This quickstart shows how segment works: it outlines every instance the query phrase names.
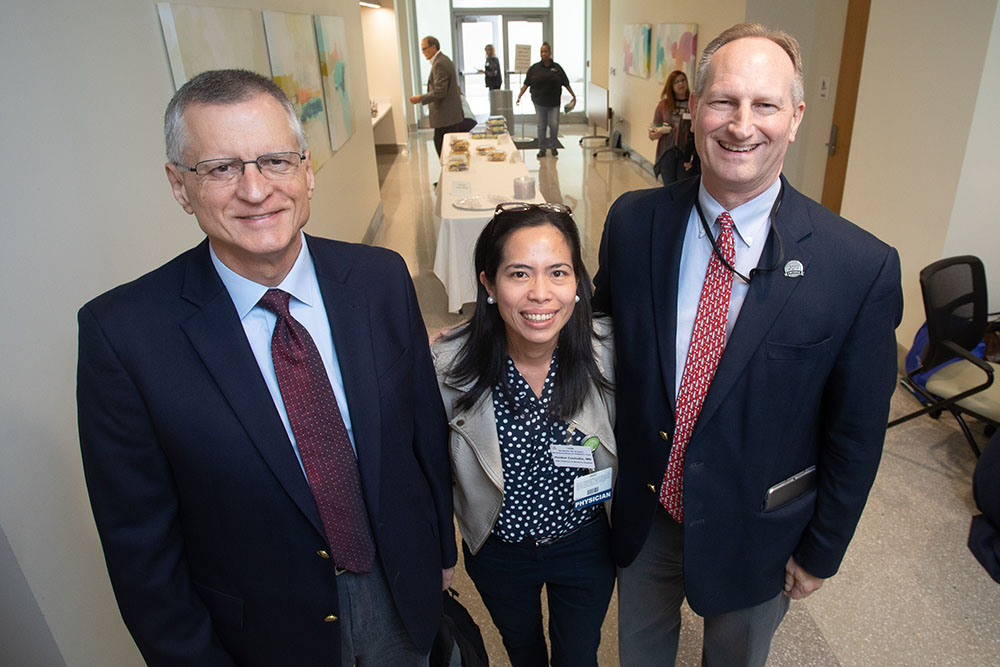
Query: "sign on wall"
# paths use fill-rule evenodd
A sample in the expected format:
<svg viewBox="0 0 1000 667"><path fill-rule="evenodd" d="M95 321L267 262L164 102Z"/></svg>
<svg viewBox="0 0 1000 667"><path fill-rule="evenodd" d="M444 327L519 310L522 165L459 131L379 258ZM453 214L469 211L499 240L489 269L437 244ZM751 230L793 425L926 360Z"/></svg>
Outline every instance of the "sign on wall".
<svg viewBox="0 0 1000 667"><path fill-rule="evenodd" d="M531 46L528 44L515 44L515 70L520 73L525 74L530 67L531 63Z"/></svg>

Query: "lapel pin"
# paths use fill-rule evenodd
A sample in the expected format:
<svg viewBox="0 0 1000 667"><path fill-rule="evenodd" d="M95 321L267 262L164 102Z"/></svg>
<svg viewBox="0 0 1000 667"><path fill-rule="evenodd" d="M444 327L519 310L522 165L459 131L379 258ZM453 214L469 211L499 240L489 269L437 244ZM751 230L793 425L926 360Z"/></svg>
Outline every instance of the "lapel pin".
<svg viewBox="0 0 1000 667"><path fill-rule="evenodd" d="M804 268L802 263L798 260L793 259L788 261L785 265L784 270L784 276L790 278L796 278L804 276Z"/></svg>

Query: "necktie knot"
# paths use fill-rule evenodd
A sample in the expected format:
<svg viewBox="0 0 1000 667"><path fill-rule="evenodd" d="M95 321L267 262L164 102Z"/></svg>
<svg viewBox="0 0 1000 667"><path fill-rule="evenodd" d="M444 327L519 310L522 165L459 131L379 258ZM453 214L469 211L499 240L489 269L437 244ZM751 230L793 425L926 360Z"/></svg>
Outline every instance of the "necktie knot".
<svg viewBox="0 0 1000 667"><path fill-rule="evenodd" d="M727 211L724 211L718 216L717 221L719 223L721 231L732 230L734 222L730 215Z"/></svg>
<svg viewBox="0 0 1000 667"><path fill-rule="evenodd" d="M290 317L289 306L290 294L280 289L272 288L267 290L257 304L280 317Z"/></svg>

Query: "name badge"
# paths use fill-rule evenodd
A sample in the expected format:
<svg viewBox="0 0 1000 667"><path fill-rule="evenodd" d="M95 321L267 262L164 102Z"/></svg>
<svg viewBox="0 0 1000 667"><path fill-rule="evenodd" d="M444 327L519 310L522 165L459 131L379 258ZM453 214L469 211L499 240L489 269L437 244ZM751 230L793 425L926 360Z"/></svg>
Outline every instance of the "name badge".
<svg viewBox="0 0 1000 667"><path fill-rule="evenodd" d="M561 467L584 468L591 469L595 467L592 449L587 446L563 445L551 445L550 449L553 459L554 464Z"/></svg>
<svg viewBox="0 0 1000 667"><path fill-rule="evenodd" d="M582 509L606 501L612 497L612 468L606 468L590 474L583 475L574 479L574 509Z"/></svg>
<svg viewBox="0 0 1000 667"><path fill-rule="evenodd" d="M682 119L685 120L691 120L691 116L690 112L683 112L682 115Z"/></svg>

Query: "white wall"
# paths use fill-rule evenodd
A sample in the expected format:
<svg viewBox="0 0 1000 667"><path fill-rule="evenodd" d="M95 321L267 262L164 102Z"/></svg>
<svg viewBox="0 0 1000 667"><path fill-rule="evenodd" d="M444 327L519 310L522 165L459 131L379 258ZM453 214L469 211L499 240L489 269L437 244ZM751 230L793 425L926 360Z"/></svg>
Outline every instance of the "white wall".
<svg viewBox="0 0 1000 667"><path fill-rule="evenodd" d="M1000 5L993 18L991 35L981 79L964 160L960 173L955 202L941 255L945 257L967 254L978 255L986 263L990 300L990 312L1000 311L1000 213L994 199L1000 179L1000 127L997 123L997 110L1000 106Z"/></svg>
<svg viewBox="0 0 1000 667"><path fill-rule="evenodd" d="M99 4L66 0L14 0L5 4L0 29L0 56L4 102L0 125L4 157L0 164L2 249L0 308L5 315L0 341L5 356L0 393L0 525L14 558L0 558L0 617L25 616L14 646L3 646L0 662L8 665L12 655L36 655L45 665L56 651L72 667L112 667L143 664L122 624L111 593L83 481L75 420L76 311L86 300L163 263L203 238L193 218L185 214L172 198L163 170L162 114L173 88L153 0L105 0ZM353 0L185 0L189 2L339 15L346 18L356 133L318 173L309 232L360 241L380 202L370 122L366 122L368 99L358 4ZM22 614L26 594L33 597L41 614Z"/></svg>
<svg viewBox="0 0 1000 667"><path fill-rule="evenodd" d="M381 98L389 98L391 103L391 117L387 117L380 122L375 131L375 140L377 144L390 144L403 145L407 143L406 138L407 128L405 108L410 103L403 98L402 71L399 55L399 45L397 37L397 19L391 3L384 3L381 9L361 7L362 28L364 39L369 95L372 99Z"/></svg>
<svg viewBox="0 0 1000 667"><path fill-rule="evenodd" d="M990 67L984 68L991 34L995 34L997 0L967 0L945 11L939 3L902 0L872 0L852 143L841 213L898 248L901 257L904 295L904 320L897 332L899 343L908 347L924 316L917 276L921 268L943 256L950 223L962 219L954 234L954 244L971 245L987 264L987 271L995 276L1000 270L1000 258L995 249L997 217L986 210L984 203L996 189L998 171L994 153L982 152L997 141L996 114L997 83L996 44L992 44ZM994 239L993 252L976 238ZM973 128L973 115L978 111L979 124Z"/></svg>
<svg viewBox="0 0 1000 667"><path fill-rule="evenodd" d="M795 188L817 201L821 199L827 158L826 144L832 122L848 0L799 0L792 2L775 2L771 0L747 0L747 21L757 22L789 32L799 41L803 59L806 111L795 142L790 145L786 155L783 172ZM826 100L820 99L820 81L823 76L831 78L830 92ZM703 46L711 39L706 36Z"/></svg>

